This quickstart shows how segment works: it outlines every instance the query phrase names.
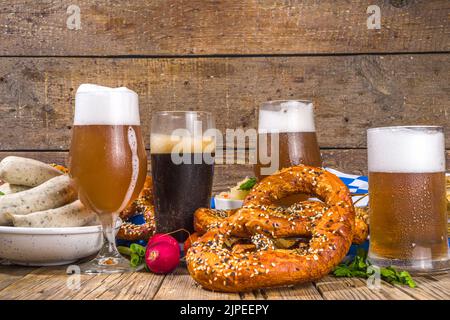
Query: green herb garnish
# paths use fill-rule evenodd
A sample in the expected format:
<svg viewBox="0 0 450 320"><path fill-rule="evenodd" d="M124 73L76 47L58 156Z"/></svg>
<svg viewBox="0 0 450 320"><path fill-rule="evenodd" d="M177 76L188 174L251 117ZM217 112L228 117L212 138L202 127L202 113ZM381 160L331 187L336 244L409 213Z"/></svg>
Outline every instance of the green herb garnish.
<svg viewBox="0 0 450 320"><path fill-rule="evenodd" d="M5 194L5 193L0 191L0 196L6 195Z"/></svg>
<svg viewBox="0 0 450 320"><path fill-rule="evenodd" d="M129 248L124 246L119 246L117 247L119 252L124 255L130 256L130 264L132 267L136 267L144 263L146 248L138 244L132 243Z"/></svg>
<svg viewBox="0 0 450 320"><path fill-rule="evenodd" d="M256 183L256 178L249 178L248 180L243 183L239 186L239 190L242 190L247 191L251 190Z"/></svg>
<svg viewBox="0 0 450 320"><path fill-rule="evenodd" d="M376 271L372 268L368 268L372 265L367 260L367 252L363 249L358 249L357 254L352 261L346 263L342 263L334 269L333 274L337 277L356 277L367 278L373 275ZM417 286L410 274L406 271L398 271L392 267L381 267L380 272L381 279L382 279L390 283L396 284L407 285L412 288L414 288Z"/></svg>

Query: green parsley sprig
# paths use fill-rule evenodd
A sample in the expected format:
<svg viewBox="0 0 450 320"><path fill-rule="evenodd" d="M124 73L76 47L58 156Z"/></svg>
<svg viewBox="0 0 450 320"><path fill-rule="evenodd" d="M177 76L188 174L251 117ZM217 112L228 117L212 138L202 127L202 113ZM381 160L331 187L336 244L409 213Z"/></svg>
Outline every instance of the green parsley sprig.
<svg viewBox="0 0 450 320"><path fill-rule="evenodd" d="M251 190L256 183L256 178L252 177L247 180L239 186L239 190L242 190L247 191Z"/></svg>
<svg viewBox="0 0 450 320"><path fill-rule="evenodd" d="M0 196L6 195L5 194L5 193L0 191Z"/></svg>
<svg viewBox="0 0 450 320"><path fill-rule="evenodd" d="M339 277L356 277L367 278L371 276L376 272L373 268L369 268L371 265L369 261L367 261L367 252L363 249L358 249L357 254L352 261L346 262L348 263L343 263L336 267L333 272L334 276ZM406 271L398 271L392 267L380 267L380 273L381 279L394 284L408 285L409 287L414 288L417 286L410 274Z"/></svg>

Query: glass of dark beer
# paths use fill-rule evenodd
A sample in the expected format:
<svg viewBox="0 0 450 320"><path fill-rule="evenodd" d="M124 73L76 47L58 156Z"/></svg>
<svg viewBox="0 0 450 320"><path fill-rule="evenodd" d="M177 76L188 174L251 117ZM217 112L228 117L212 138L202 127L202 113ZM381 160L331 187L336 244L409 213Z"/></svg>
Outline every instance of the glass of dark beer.
<svg viewBox="0 0 450 320"><path fill-rule="evenodd" d="M257 161L254 167L254 173L258 181L280 169L302 164L318 167L322 167L322 159L316 135L313 102L305 100L278 100L276 101L269 101L262 104L259 109L258 130L258 150ZM307 199L308 195L297 195L283 199L282 204L288 205L298 201ZM263 147L266 152L261 153ZM279 164L274 167L274 163Z"/></svg>
<svg viewBox="0 0 450 320"><path fill-rule="evenodd" d="M151 166L155 204L155 216L157 232L166 233L181 229L193 232L193 214L197 208L209 206L212 189L214 167L215 145L215 128L213 116L210 112L190 111L163 111L153 114L150 140ZM179 232L174 235L180 243L187 238L186 233Z"/></svg>
<svg viewBox="0 0 450 320"><path fill-rule="evenodd" d="M423 273L444 270L449 268L446 200L445 189L445 152L444 135L442 127L429 126L407 126L403 127L386 127L369 129L367 134L368 142L368 160L369 178L370 238L369 259L374 265L383 266L394 266L418 273Z"/></svg>

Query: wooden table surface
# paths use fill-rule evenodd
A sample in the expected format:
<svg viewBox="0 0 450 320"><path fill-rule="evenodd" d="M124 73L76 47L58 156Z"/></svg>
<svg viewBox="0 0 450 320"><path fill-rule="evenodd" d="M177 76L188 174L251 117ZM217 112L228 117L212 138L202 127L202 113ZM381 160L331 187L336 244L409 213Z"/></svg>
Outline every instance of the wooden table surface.
<svg viewBox="0 0 450 320"><path fill-rule="evenodd" d="M145 272L122 274L92 276L88 275L75 276L66 274L66 267L26 267L7 265L1 265L0 270L0 299L125 299L137 300L142 299L196 300L219 299L223 300L232 299L286 299L306 300L313 299L361 299L374 300L415 299L419 300L428 299L450 299L450 274L446 273L432 276L415 277L418 288L411 288L404 286L392 285L383 281L379 289L369 289L364 279L350 278L337 278L328 276L317 282L298 285L293 287L253 291L249 293L233 294L218 293L205 290L195 284L184 266L180 266L174 273L167 275L157 275ZM80 284L79 288L75 290L76 279Z"/></svg>

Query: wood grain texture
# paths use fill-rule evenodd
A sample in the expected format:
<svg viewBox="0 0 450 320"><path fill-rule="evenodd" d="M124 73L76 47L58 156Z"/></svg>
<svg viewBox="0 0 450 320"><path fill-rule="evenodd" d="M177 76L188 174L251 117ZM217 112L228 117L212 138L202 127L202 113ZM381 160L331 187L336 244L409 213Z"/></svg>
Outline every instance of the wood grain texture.
<svg viewBox="0 0 450 320"><path fill-rule="evenodd" d="M322 300L323 298L320 293L315 287L312 283L305 283L305 284L282 288L276 288L256 290L250 293L241 293L240 295L242 300Z"/></svg>
<svg viewBox="0 0 450 320"><path fill-rule="evenodd" d="M143 0L121 1L116 0L42 1L25 0L13 2L2 0L0 4L0 55L45 55L49 56L80 55L168 55L261 54L322 53L406 52L448 51L450 47L450 22L448 18L449 6L446 0L369 1L347 0L338 2L333 0L235 0L220 1L190 0L161 0L149 1ZM367 7L375 4L381 8L381 30L367 30ZM69 30L66 24L68 6L77 4L81 12L81 30Z"/></svg>
<svg viewBox="0 0 450 320"><path fill-rule="evenodd" d="M274 299L289 300L323 299L368 300L410 300L443 299L448 300L450 296L450 273L433 276L415 276L418 287L413 289L405 286L391 285L383 281L379 289L370 289L364 280L355 278L337 278L328 276L319 281L292 287L260 290L248 293L237 294L221 293L205 290L198 286L189 275L185 267L181 264L174 272L165 276L143 272L124 274L102 275L81 275L79 289L69 289L66 284L69 276L65 274L65 267L24 268L17 266L0 266L0 299L15 300L28 300L32 299L45 300L65 299L76 300L89 300L106 299L119 300L124 299L131 300L172 299L195 300L259 299L270 300ZM5 279L9 279L8 285L4 286Z"/></svg>
<svg viewBox="0 0 450 320"><path fill-rule="evenodd" d="M413 298L399 289L381 280L381 288L372 289L367 286L366 281L358 278L336 278L331 276L327 276L320 280L315 284L317 288L322 295L324 299L331 300L412 300Z"/></svg>
<svg viewBox="0 0 450 320"><path fill-rule="evenodd" d="M33 271L33 268L22 267L13 265L3 265L1 259L0 260L0 266L1 270L0 275L0 290L1 290L7 287L11 284L17 281L22 278L29 273Z"/></svg>
<svg viewBox="0 0 450 320"><path fill-rule="evenodd" d="M166 275L166 276L154 298L156 300L203 300L207 299L216 300L235 300L239 299L239 295L234 293L226 293L214 292L202 289L190 276L185 266L179 266L173 273Z"/></svg>
<svg viewBox="0 0 450 320"><path fill-rule="evenodd" d="M140 113L144 133L149 133L151 113L158 110L208 110L216 115L217 127L221 130L239 128L257 128L257 106L264 101L287 98L311 98L316 107L316 125L320 147L329 148L360 148L365 146L367 127L408 124L426 124L445 125L447 147L450 147L450 56L444 54L420 55L305 57L160 59L15 58L0 58L0 150L67 150L69 146L73 115L75 91L82 82L98 83L111 86L125 85L136 91L140 97ZM145 134L144 138L148 146L149 136Z"/></svg>
<svg viewBox="0 0 450 320"><path fill-rule="evenodd" d="M417 288L412 288L401 286L397 286L398 288L414 298L420 300L448 300L450 295L450 273L443 273L445 274L435 275L431 276L419 277L415 279L418 286Z"/></svg>

